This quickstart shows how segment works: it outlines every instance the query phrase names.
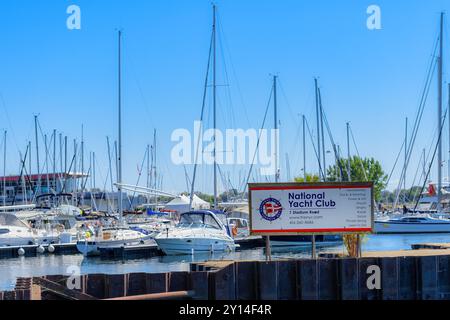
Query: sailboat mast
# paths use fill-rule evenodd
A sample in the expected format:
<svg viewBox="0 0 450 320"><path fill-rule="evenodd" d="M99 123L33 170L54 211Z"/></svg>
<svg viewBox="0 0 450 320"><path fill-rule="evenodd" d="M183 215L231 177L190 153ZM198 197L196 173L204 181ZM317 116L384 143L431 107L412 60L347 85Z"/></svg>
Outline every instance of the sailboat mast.
<svg viewBox="0 0 450 320"><path fill-rule="evenodd" d="M122 73L121 66L121 43L122 33L119 29L118 34L118 153L117 157L118 167L118 174L117 178L118 188L118 207L119 215L122 219L123 210L122 203L122 155L122 113L121 115L122 109L121 102L122 98L121 91L121 71Z"/></svg>
<svg viewBox="0 0 450 320"><path fill-rule="evenodd" d="M321 91L319 87L318 92L319 101L320 115L321 137L322 153L323 161L322 159L322 164L324 177L324 181L328 180L327 179L326 166L326 154L325 145L324 130L323 126L324 122L324 114L322 102ZM319 156L320 158L320 153Z"/></svg>
<svg viewBox="0 0 450 320"><path fill-rule="evenodd" d="M438 65L438 128L441 129L442 123L442 105L443 97L442 99L443 93L442 91L443 87L443 26L444 14L442 11L440 22L439 50ZM442 139L439 139L438 154L437 166L438 168L438 175L437 198L437 210L439 211L441 210L442 188Z"/></svg>
<svg viewBox="0 0 450 320"><path fill-rule="evenodd" d="M277 76L273 76L273 82L274 102L274 119L275 139L275 144L274 149L275 149L274 153L275 159L275 182L277 183L279 182L279 178L278 157L278 122L277 101Z"/></svg>
<svg viewBox="0 0 450 320"><path fill-rule="evenodd" d="M83 178L84 172L84 126L82 123L81 132L81 171L82 177L81 175L82 181L84 181L84 176ZM84 205L84 188L85 184L83 182L81 193L81 204Z"/></svg>
<svg viewBox="0 0 450 320"><path fill-rule="evenodd" d="M408 141L408 117L406 117L405 124L405 151L404 168L404 189L406 192L406 183L407 159Z"/></svg>
<svg viewBox="0 0 450 320"><path fill-rule="evenodd" d="M317 142L318 150L317 148L319 170L322 171L320 170L321 166L321 161L320 157L321 153L321 149L320 123L319 103L318 84L317 78L314 79L315 85L315 90L316 108L316 112L317 132ZM323 173L321 179L323 182ZM320 177L320 172L319 175Z"/></svg>
<svg viewBox="0 0 450 320"><path fill-rule="evenodd" d="M448 169L448 175L447 180L450 185L450 131L449 133L449 152ZM450 82L448 85L448 109L450 112ZM449 131L450 129L450 116L449 118Z"/></svg>
<svg viewBox="0 0 450 320"><path fill-rule="evenodd" d="M347 121L346 128L347 126L347 149L348 155L347 168L347 172L348 180L350 183L351 179L351 160L350 143L350 125Z"/></svg>
<svg viewBox="0 0 450 320"><path fill-rule="evenodd" d="M3 144L4 142L3 159L3 206L6 206L6 142L7 132L5 129L4 134L4 139Z"/></svg>
<svg viewBox="0 0 450 320"><path fill-rule="evenodd" d="M56 130L55 128L53 131L53 184L55 192L56 192L57 188L56 187L57 183L56 178L56 133L57 135Z"/></svg>
<svg viewBox="0 0 450 320"><path fill-rule="evenodd" d="M304 182L306 183L307 176L306 169L306 120L305 115L302 116L303 128L303 164Z"/></svg>
<svg viewBox="0 0 450 320"><path fill-rule="evenodd" d="M213 153L214 163L214 208L217 208L218 201L217 180L217 148L216 132L217 128L217 106L216 101L217 103L216 90L217 89L216 82L216 25L216 7L217 6L213 5L213 113L214 121L213 119L214 133L214 149Z"/></svg>
<svg viewBox="0 0 450 320"><path fill-rule="evenodd" d="M36 160L37 168L38 180L37 187L35 192L38 193L40 192L41 182L40 169L39 150L38 130L38 126L37 121L38 121L38 117L36 114L34 117L35 130L35 134L36 152Z"/></svg>

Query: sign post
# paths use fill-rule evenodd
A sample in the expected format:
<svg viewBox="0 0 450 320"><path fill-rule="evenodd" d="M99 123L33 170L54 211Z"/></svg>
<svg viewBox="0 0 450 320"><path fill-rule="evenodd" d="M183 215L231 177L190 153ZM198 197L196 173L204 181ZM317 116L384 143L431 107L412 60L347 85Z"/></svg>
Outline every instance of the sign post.
<svg viewBox="0 0 450 320"><path fill-rule="evenodd" d="M361 256L360 239L359 234L372 233L374 224L373 189L373 183L363 182L346 182L332 183L327 182L323 183L283 183L249 184L249 195L250 229L252 235L266 236L266 252L270 256L270 236L285 236L312 235L312 257L316 258L316 235L325 235L330 234L337 235L354 234L358 235L358 255Z"/></svg>

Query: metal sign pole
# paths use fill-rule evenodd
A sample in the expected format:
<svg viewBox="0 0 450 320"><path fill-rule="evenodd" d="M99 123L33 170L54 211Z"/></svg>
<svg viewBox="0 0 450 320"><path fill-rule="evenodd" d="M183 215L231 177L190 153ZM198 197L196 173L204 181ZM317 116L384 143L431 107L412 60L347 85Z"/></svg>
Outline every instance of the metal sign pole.
<svg viewBox="0 0 450 320"><path fill-rule="evenodd" d="M362 254L361 249L361 241L360 234L358 234L357 237L357 257L360 258L361 258Z"/></svg>
<svg viewBox="0 0 450 320"><path fill-rule="evenodd" d="M270 236L266 236L266 259L267 261L271 261L272 260L271 253Z"/></svg>
<svg viewBox="0 0 450 320"><path fill-rule="evenodd" d="M316 259L316 242L315 235L313 235L312 238L312 259Z"/></svg>

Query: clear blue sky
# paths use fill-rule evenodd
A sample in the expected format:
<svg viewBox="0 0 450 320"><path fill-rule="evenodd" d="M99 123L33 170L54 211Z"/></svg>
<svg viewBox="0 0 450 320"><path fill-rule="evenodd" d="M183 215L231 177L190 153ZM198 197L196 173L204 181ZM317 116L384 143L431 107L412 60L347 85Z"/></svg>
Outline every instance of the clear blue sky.
<svg viewBox="0 0 450 320"><path fill-rule="evenodd" d="M80 139L82 123L85 129L86 149L97 152L97 181L100 186L107 174L106 136L116 138L117 62L117 27L124 30L124 74L123 78L124 138L124 181L136 184L138 163L142 161L147 143L151 143L154 127L158 130L158 167L164 178L164 190L178 192L186 189L183 167L176 167L170 163L171 134L174 129L185 128L192 130L193 121L199 118L211 27L211 5L209 0L113 0L34 1L22 0L3 0L0 4L0 99L0 127L9 130L7 174L19 174L18 151L24 152L27 140L34 139L33 115L38 113L43 130L50 135L54 128L68 137ZM270 74L279 74L282 89L279 96L282 149L282 176L285 180L285 153L289 154L292 176L301 174L301 145L297 138L300 114L305 114L311 124L315 123L313 77L320 77L324 105L335 139L341 146L345 146L345 122L351 122L361 155L374 157L382 162L385 172L391 170L403 139L405 117L414 118L433 46L437 36L439 12L443 10L450 13L450 3L445 0L424 1L420 0L374 1L224 0L218 1L222 48L219 53L219 84L230 85L219 89L219 127L260 128L271 85ZM430 145L436 125L436 86L434 82L410 168L408 183L412 183L421 149ZM382 30L371 31L366 28L366 8L372 4L380 5L382 12ZM69 31L66 27L66 8L72 4L80 5L82 14L82 30ZM197 187L199 191L212 192L211 168L201 168ZM450 23L446 23L445 81L450 69ZM235 185L248 167L223 167ZM318 171L309 145L307 171ZM444 156L448 159L448 135L444 139ZM207 118L210 125L210 107ZM190 176L193 167L187 167ZM400 176L398 169L394 181Z"/></svg>

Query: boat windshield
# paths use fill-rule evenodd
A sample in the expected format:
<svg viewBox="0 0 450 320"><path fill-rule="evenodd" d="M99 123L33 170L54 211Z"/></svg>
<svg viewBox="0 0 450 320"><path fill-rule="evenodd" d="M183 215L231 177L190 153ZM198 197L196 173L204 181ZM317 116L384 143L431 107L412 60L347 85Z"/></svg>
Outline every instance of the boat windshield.
<svg viewBox="0 0 450 320"><path fill-rule="evenodd" d="M217 222L214 218L214 217L208 214L200 213L187 213L189 214L185 214L181 215L180 220L178 227L185 227L196 228L203 227L210 228L221 229L220 225Z"/></svg>
<svg viewBox="0 0 450 320"><path fill-rule="evenodd" d="M25 223L18 219L15 215L9 214L0 214L0 226L10 226L23 227L27 228L28 227Z"/></svg>

